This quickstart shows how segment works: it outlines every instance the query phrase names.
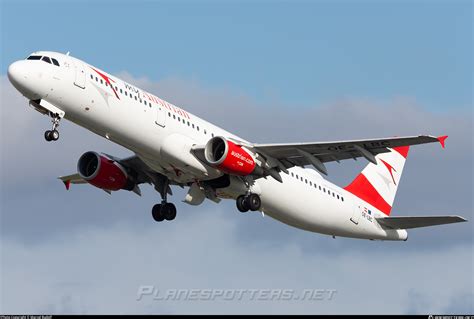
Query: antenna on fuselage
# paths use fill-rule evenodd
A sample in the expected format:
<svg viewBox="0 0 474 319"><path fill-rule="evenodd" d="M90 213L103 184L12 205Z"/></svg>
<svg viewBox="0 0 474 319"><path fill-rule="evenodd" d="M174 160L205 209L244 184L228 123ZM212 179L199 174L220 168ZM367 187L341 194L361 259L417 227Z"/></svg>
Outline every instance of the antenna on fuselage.
<svg viewBox="0 0 474 319"><path fill-rule="evenodd" d="M69 56L70 52L69 50L66 54L66 56Z"/></svg>

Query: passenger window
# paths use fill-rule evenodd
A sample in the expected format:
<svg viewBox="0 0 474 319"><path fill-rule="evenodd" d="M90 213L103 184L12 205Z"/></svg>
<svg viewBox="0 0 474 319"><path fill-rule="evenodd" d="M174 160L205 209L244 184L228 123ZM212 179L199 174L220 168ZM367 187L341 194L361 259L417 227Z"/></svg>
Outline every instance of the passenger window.
<svg viewBox="0 0 474 319"><path fill-rule="evenodd" d="M127 91L125 91L125 96L127 96Z"/></svg>
<svg viewBox="0 0 474 319"><path fill-rule="evenodd" d="M90 76L92 80L94 79L93 75L91 74Z"/></svg>
<svg viewBox="0 0 474 319"><path fill-rule="evenodd" d="M198 125L197 127L197 131L199 131L200 130Z"/></svg>
<svg viewBox="0 0 474 319"><path fill-rule="evenodd" d="M137 102L137 96L134 96L134 97Z"/></svg>
<svg viewBox="0 0 474 319"><path fill-rule="evenodd" d="M180 123L181 121L181 120L179 116L178 115L177 119Z"/></svg>
<svg viewBox="0 0 474 319"><path fill-rule="evenodd" d="M195 127L194 122L192 125L193 130Z"/></svg>
<svg viewBox="0 0 474 319"><path fill-rule="evenodd" d="M190 126L190 122L188 120L187 125Z"/></svg>
<svg viewBox="0 0 474 319"><path fill-rule="evenodd" d="M306 185L308 182L306 178L305 181Z"/></svg>
<svg viewBox="0 0 474 319"><path fill-rule="evenodd" d="M168 116L171 117L171 113L169 112L168 111Z"/></svg>
<svg viewBox="0 0 474 319"><path fill-rule="evenodd" d="M103 80L101 79L100 78L100 83L103 84Z"/></svg>
<svg viewBox="0 0 474 319"><path fill-rule="evenodd" d="M341 197L341 200L344 201L344 199L345 198Z"/></svg>
<svg viewBox="0 0 474 319"><path fill-rule="evenodd" d="M41 60L41 56L37 56L33 55L31 56L30 56L26 59L29 60Z"/></svg>
<svg viewBox="0 0 474 319"><path fill-rule="evenodd" d="M121 90L120 88L120 93L123 94L122 88Z"/></svg>
<svg viewBox="0 0 474 319"><path fill-rule="evenodd" d="M49 57L45 56L43 56L42 61L46 62L50 64L51 64L51 61Z"/></svg>
<svg viewBox="0 0 474 319"><path fill-rule="evenodd" d="M173 119L176 119L176 117L174 113L173 115Z"/></svg>
<svg viewBox="0 0 474 319"><path fill-rule="evenodd" d="M338 200L340 198L338 194L337 197Z"/></svg>

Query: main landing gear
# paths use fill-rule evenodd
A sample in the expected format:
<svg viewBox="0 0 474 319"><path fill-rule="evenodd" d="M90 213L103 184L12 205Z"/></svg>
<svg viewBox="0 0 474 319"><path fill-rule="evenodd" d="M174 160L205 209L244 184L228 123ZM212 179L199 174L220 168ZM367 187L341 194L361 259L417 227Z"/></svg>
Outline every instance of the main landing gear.
<svg viewBox="0 0 474 319"><path fill-rule="evenodd" d="M167 198L169 186L169 179L164 179L159 183L155 184L155 187L159 192L162 198L162 202L153 206L152 211L152 216L155 221L160 222L164 220L170 221L175 219L177 212L176 206L172 203L167 203Z"/></svg>
<svg viewBox="0 0 474 319"><path fill-rule="evenodd" d="M50 130L45 131L44 136L46 141L55 141L59 139L59 131L57 130L61 118L57 114L53 114L52 117L52 129Z"/></svg>
<svg viewBox="0 0 474 319"><path fill-rule="evenodd" d="M236 203L238 210L243 213L243 212L254 211L258 211L261 207L261 200L259 195L255 194L248 194L246 195L242 195L237 198Z"/></svg>
<svg viewBox="0 0 474 319"><path fill-rule="evenodd" d="M175 205L171 203L163 202L164 203L154 205L152 211L152 215L154 220L158 222L160 222L166 219L166 220L170 221L175 219L177 212Z"/></svg>

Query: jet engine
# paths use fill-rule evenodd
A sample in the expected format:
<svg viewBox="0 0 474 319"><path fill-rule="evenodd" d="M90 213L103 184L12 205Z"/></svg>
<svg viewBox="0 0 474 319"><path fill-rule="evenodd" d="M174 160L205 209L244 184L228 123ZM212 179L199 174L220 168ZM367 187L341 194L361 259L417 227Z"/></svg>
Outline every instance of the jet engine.
<svg viewBox="0 0 474 319"><path fill-rule="evenodd" d="M90 151L83 154L80 158L77 165L78 172L81 177L90 184L99 188L106 190L114 191L122 189L129 190L133 190L135 186L133 179L122 165L115 161L105 156L99 154L95 152Z"/></svg>
<svg viewBox="0 0 474 319"><path fill-rule="evenodd" d="M252 174L257 167L254 157L246 150L242 147L224 138L225 137L216 136L209 140L206 145L204 151L204 155L205 159L210 166L217 168L229 174L234 175L244 176Z"/></svg>

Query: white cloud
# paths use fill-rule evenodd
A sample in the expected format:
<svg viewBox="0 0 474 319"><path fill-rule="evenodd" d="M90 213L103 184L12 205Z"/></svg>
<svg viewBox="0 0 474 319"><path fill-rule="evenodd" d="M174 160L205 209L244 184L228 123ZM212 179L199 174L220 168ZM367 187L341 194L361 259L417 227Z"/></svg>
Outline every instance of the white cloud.
<svg viewBox="0 0 474 319"><path fill-rule="evenodd" d="M467 278L472 277L472 263L466 262L472 258L472 245L436 251L388 252L361 253L342 249L337 254L328 254L316 247L311 253L305 253L293 242L264 249L257 245L241 245L235 224L217 210L214 215L195 216L175 224L159 224L152 227L132 228L126 223L115 223L107 227L89 227L33 245L24 245L7 240L3 244L3 269L2 288L4 293L2 313L149 313L154 312L177 313L395 313L403 312L440 313L450 305L452 297L460 294L472 296L472 287ZM333 300L292 302L288 301L253 301L246 299L240 302L218 301L155 301L147 295L137 302L137 293L139 285L153 285L162 290L192 288L199 289L293 289L300 292L306 289L337 289ZM358 242L371 245L383 245L383 243ZM419 306L411 307L419 300Z"/></svg>

